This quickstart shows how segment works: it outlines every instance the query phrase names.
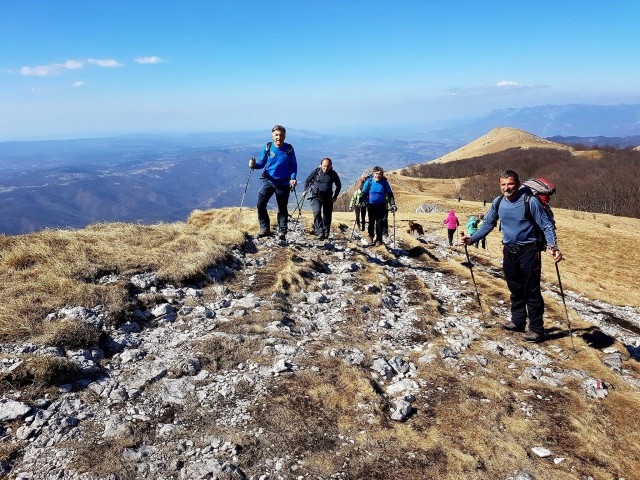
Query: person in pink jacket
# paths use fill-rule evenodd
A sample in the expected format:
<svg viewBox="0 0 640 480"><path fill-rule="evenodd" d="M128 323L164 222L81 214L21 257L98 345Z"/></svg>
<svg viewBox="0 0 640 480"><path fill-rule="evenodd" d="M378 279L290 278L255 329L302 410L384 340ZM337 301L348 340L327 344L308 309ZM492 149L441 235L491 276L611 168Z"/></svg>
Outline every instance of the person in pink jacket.
<svg viewBox="0 0 640 480"><path fill-rule="evenodd" d="M460 224L458 219L455 214L454 210L450 210L448 216L443 223L447 225L449 246L453 246L453 239L455 232Z"/></svg>

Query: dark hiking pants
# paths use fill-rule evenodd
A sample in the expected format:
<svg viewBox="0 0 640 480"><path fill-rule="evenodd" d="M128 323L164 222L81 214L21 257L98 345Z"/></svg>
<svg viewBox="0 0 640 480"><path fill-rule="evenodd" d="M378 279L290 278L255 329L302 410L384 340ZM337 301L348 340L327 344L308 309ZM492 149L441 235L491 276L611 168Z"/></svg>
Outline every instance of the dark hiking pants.
<svg viewBox="0 0 640 480"><path fill-rule="evenodd" d="M257 204L258 216L261 231L270 229L270 221L267 209L267 204L275 192L278 209L277 217L279 230L282 233L287 233L288 217L288 211L287 207L290 191L290 187L289 183L280 185L274 183L267 179L263 179L261 187L259 191Z"/></svg>
<svg viewBox="0 0 640 480"><path fill-rule="evenodd" d="M449 228L447 229L448 235L449 246L452 246L453 244L454 235L457 229L458 228L451 229Z"/></svg>
<svg viewBox="0 0 640 480"><path fill-rule="evenodd" d="M368 231L369 237L373 238L376 241L382 242L383 230L383 218L386 212L386 204L382 203L383 204L367 204L368 213L369 219Z"/></svg>
<svg viewBox="0 0 640 480"><path fill-rule="evenodd" d="M511 319L514 324L522 327L526 326L527 316L529 319L529 330L539 334L544 334L543 319L544 303L540 288L541 276L541 256L534 243L523 246L510 247L504 244L503 251L503 267L506 281L511 295Z"/></svg>
<svg viewBox="0 0 640 480"><path fill-rule="evenodd" d="M318 235L324 234L328 236L332 219L333 203L332 198L324 199L315 197L310 200L314 221L314 232Z"/></svg>
<svg viewBox="0 0 640 480"><path fill-rule="evenodd" d="M355 215L356 223L358 227L361 231L364 231L365 225L366 209L367 208L358 206L354 206Z"/></svg>

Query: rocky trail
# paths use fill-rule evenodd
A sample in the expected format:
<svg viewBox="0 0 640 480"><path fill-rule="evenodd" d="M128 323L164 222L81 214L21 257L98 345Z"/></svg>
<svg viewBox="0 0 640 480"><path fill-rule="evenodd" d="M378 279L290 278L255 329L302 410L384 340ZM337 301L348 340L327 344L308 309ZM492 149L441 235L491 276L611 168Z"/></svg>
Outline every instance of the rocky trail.
<svg viewBox="0 0 640 480"><path fill-rule="evenodd" d="M555 332L547 342L531 346L496 325L509 318L508 305L480 292L485 316L480 313L471 277L452 274L447 264L464 261L464 250L447 248L439 237L427 234L420 239L424 247L410 247L401 242L368 249L359 238L349 242L349 229L321 242L294 230L283 245L274 238L250 238L223 263L209 270L209 279L193 285L163 285L153 272L143 272L130 278L104 277L102 283L128 281L138 306L126 322L113 328L101 306L71 306L51 314L47 321L78 320L103 329L102 341L92 349L74 351L34 344L0 344L0 371L6 373L19 368L26 354L72 361L82 371L77 380L37 399L25 399L19 388L0 400L0 442L15 447L10 459L0 464L0 477L20 479L97 479L142 478L167 479L226 478L243 479L386 478L384 472L374 471L367 477L353 473L384 465L371 460L368 467L358 466L368 454L361 429L350 435L325 420L331 418L330 403L316 399L339 394L339 376L332 389L317 379L330 377L343 365L361 375L353 383L372 392L348 407L337 401L335 410L348 410L358 426L421 422L453 389L442 374L427 381L429 370L437 367L452 377L472 380L500 364L515 377L508 382L536 382L555 390L575 385L594 403L606 397L608 385L596 372L566 367L566 361L576 354L553 340L566 337L566 324L546 323ZM565 291L567 307L595 326L592 331L573 332L582 348L595 348L611 375L633 388L640 386L638 375L630 368L640 339L639 310L608 305ZM553 452L549 445L539 445L533 454L571 472L567 451ZM501 272L480 258L474 262L475 276L501 277ZM530 467L524 465L501 478L536 478ZM533 401L522 400L528 393L519 396L518 406L534 415ZM556 285L545 285L545 295L562 302ZM409 448L397 454L417 462L421 456ZM317 451L334 452L322 464ZM293 389L308 388L309 396Z"/></svg>

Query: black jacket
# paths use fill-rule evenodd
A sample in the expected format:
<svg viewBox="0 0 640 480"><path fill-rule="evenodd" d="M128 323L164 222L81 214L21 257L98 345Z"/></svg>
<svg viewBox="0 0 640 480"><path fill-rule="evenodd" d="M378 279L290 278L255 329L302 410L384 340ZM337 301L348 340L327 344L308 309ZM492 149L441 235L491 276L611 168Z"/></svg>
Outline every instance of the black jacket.
<svg viewBox="0 0 640 480"><path fill-rule="evenodd" d="M305 182L305 190L307 193L309 198L319 198L324 200L332 198L337 198L341 189L341 182L337 173L333 169L329 170L326 174L322 172L321 168L317 167L308 177ZM334 193L331 186L335 185L335 191Z"/></svg>

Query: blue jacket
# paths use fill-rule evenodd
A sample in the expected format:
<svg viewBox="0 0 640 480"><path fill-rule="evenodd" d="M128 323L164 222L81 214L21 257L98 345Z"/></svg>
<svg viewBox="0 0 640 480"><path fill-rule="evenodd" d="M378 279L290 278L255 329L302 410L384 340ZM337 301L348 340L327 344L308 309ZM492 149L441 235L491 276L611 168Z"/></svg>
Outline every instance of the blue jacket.
<svg viewBox="0 0 640 480"><path fill-rule="evenodd" d="M522 187L514 201L510 201L505 198L499 204L499 215L495 207L497 202L500 197L496 197L493 201L491 207L478 231L471 236L471 242L475 243L488 235L497 224L498 219L501 219L501 225L503 236L502 243L509 246L521 245L537 241L536 234L533 224L525 216L525 210L524 199L526 194L532 195L530 191ZM535 221L543 231L548 245L558 245L553 225L537 198L530 196L529 204L531 213Z"/></svg>
<svg viewBox="0 0 640 480"><path fill-rule="evenodd" d="M395 205L395 200L389 183L384 177L378 182L374 181L373 178L368 178L363 185L362 195L368 204L377 204L375 205L385 204L388 195L391 206Z"/></svg>
<svg viewBox="0 0 640 480"><path fill-rule="evenodd" d="M279 185L287 184L291 180L296 179L297 173L297 162L294 150L290 144L284 143L281 148L277 148L273 142L269 150L269 155L267 159L267 144L263 148L259 160L256 161L255 168L260 169L264 168L264 177Z"/></svg>

